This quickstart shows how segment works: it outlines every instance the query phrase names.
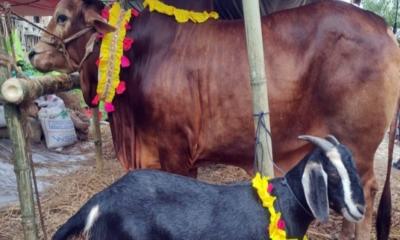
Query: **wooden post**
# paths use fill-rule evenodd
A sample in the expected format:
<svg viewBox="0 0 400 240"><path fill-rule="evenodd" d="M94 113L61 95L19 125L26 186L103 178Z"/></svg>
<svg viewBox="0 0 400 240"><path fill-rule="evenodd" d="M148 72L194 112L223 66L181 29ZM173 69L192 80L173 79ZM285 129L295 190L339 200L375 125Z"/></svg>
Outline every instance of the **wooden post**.
<svg viewBox="0 0 400 240"><path fill-rule="evenodd" d="M273 165L271 136L267 132L267 131L271 132L270 127L267 83L265 69L263 44L259 0L242 0L246 34L246 38L251 80L251 84L253 99L253 105L254 121L256 132L258 128L258 142L255 154L257 157L259 170L262 175L273 177L274 173ZM262 126L259 130L259 121L264 121L266 130Z"/></svg>
<svg viewBox="0 0 400 240"><path fill-rule="evenodd" d="M7 125L11 139L13 143L14 163L14 168L16 176L18 188L21 210L23 231L25 240L34 240L38 239L38 233L35 218L35 211L31 178L30 160L26 147L26 137L23 126L23 118L19 109L17 106L11 104L7 104L4 106ZM6 40L10 39L12 47L10 16L8 13L5 17L5 22L0 19L2 26L2 30L0 34L1 41L0 42L0 48L6 52L4 44ZM4 72L0 77L10 77L10 68L0 64L0 72ZM0 79L0 84L5 80L4 78Z"/></svg>
<svg viewBox="0 0 400 240"><path fill-rule="evenodd" d="M100 126L99 115L99 108L97 107L92 109L92 115L94 135L94 140L96 155L96 171L98 174L102 172L104 167L104 165L102 153L102 143Z"/></svg>

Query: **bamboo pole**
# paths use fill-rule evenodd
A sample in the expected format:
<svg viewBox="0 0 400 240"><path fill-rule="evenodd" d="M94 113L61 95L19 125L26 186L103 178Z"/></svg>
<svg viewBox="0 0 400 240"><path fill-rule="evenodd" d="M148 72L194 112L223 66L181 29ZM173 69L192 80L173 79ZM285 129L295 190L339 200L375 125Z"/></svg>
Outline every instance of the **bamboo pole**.
<svg viewBox="0 0 400 240"><path fill-rule="evenodd" d="M271 132L270 127L267 82L265 70L264 55L261 25L260 9L259 4L259 0L242 0L246 34L246 38L250 70L251 84L253 100L253 111L255 115L254 122L258 141L255 154L258 160L258 167L260 168L261 174L273 177L274 173L273 165L271 136L267 132L267 131ZM258 124L265 123L265 129Z"/></svg>
<svg viewBox="0 0 400 240"><path fill-rule="evenodd" d="M23 126L23 117L18 107L11 104L7 104L4 106L7 125L11 139L13 143L13 152L14 168L16 176L21 210L23 231L25 240L38 240L38 233L35 218L35 207L33 197L33 192L31 178L30 160L27 152L26 137ZM5 52L5 41L9 38L11 42L11 48L13 51L13 46L10 32L11 28L10 16L8 13L5 17L5 22L2 22L2 34L0 34L1 40L0 46ZM0 64L0 72L4 72L1 76L0 83L7 79L3 77L10 77L10 64L6 68L4 64Z"/></svg>
<svg viewBox="0 0 400 240"><path fill-rule="evenodd" d="M96 156L96 172L99 174L103 171L104 165L103 157L102 152L102 143L100 126L99 115L99 108L97 107L92 109L93 124L94 136L94 140Z"/></svg>
<svg viewBox="0 0 400 240"><path fill-rule="evenodd" d="M1 87L1 93L4 99L10 103L16 104L20 104L24 102L30 102L43 95L56 93L57 92L70 90L70 89L79 87L79 75L75 74L67 75L63 74L58 76L48 76L35 78L31 79L17 78L13 78L7 79Z"/></svg>
<svg viewBox="0 0 400 240"><path fill-rule="evenodd" d="M21 112L17 106L11 104L7 104L4 106L7 125L9 132L10 138L13 143L14 163L14 169L17 181L21 209L22 221L24 236L24 240L34 240L38 239L37 225L35 219L35 206L33 196L33 191L32 187L30 161L26 149L26 136L23 129Z"/></svg>

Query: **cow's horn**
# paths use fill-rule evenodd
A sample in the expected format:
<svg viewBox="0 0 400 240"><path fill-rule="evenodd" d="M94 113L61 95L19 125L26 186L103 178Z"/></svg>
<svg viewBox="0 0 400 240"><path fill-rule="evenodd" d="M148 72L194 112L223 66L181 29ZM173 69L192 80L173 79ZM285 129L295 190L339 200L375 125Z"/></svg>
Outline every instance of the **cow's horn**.
<svg viewBox="0 0 400 240"><path fill-rule="evenodd" d="M340 143L336 137L330 134L331 135L329 135L324 138L336 146L340 145Z"/></svg>
<svg viewBox="0 0 400 240"><path fill-rule="evenodd" d="M335 147L332 143L323 138L313 136L309 135L302 135L297 138L310 142L319 147L325 152L327 152L331 150L331 149Z"/></svg>

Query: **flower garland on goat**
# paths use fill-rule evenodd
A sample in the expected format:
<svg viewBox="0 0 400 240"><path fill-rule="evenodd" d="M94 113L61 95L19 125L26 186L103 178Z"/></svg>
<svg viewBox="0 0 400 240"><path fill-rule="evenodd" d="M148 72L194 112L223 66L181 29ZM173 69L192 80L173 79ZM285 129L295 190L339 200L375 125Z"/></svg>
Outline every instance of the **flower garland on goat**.
<svg viewBox="0 0 400 240"><path fill-rule="evenodd" d="M268 230L269 234L269 238L273 240L286 240L285 222L282 217L280 212L277 212L274 206L274 203L277 197L270 195L273 189L273 185L268 182L269 178L265 176L261 177L260 173L256 173L255 177L252 180L252 185L257 191L257 193L261 201L263 206L268 210L270 214L270 218ZM307 236L304 236L303 240L307 240Z"/></svg>

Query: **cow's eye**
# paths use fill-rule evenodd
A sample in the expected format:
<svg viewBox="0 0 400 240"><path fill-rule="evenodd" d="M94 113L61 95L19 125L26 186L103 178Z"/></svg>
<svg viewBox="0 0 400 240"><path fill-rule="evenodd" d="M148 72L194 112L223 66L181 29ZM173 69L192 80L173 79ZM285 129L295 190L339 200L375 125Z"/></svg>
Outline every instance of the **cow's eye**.
<svg viewBox="0 0 400 240"><path fill-rule="evenodd" d="M58 24L62 24L66 22L68 18L66 15L61 14L57 16L57 22Z"/></svg>

